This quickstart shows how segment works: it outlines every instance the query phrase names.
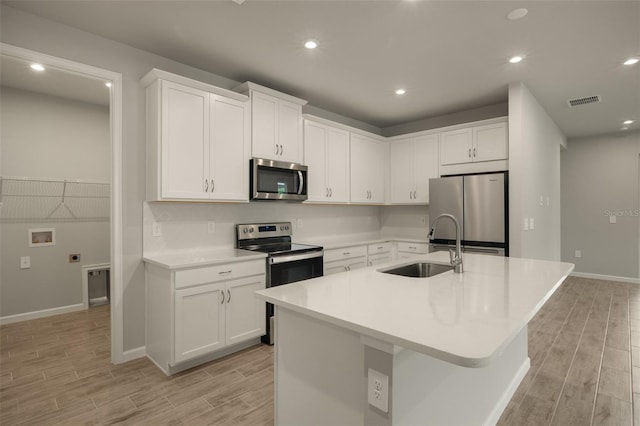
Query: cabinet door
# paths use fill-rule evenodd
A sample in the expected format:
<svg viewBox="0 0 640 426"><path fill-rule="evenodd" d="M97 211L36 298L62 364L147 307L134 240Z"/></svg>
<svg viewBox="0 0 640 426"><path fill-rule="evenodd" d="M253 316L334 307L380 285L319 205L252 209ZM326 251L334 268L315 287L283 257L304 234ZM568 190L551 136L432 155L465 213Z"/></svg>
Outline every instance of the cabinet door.
<svg viewBox="0 0 640 426"><path fill-rule="evenodd" d="M254 157L278 160L279 147L277 146L278 142L278 130L277 126L278 120L278 99L255 91L251 93L252 101L252 156Z"/></svg>
<svg viewBox="0 0 640 426"><path fill-rule="evenodd" d="M162 130L161 167L161 197L179 199L207 199L209 194L205 191L209 174L209 93L170 82L162 81L162 101L161 126Z"/></svg>
<svg viewBox="0 0 640 426"><path fill-rule="evenodd" d="M328 201L336 203L347 203L349 199L349 133L339 129L328 127L327 152L327 184L329 191L329 197Z"/></svg>
<svg viewBox="0 0 640 426"><path fill-rule="evenodd" d="M486 161L508 159L508 136L507 123L503 122L489 125L473 127L474 151L474 161Z"/></svg>
<svg viewBox="0 0 640 426"><path fill-rule="evenodd" d="M413 157L413 144L412 140L407 140L403 141L390 142L391 203L396 204L406 204L413 203L413 197L415 189L413 175L413 166L416 162L419 166L421 162Z"/></svg>
<svg viewBox="0 0 640 426"><path fill-rule="evenodd" d="M302 123L301 106L293 103L282 100L278 100L278 140L276 141L280 146L278 158L283 161L302 163L303 159L302 145Z"/></svg>
<svg viewBox="0 0 640 426"><path fill-rule="evenodd" d="M350 160L351 168L351 201L355 203L384 203L385 199L385 181L386 177L385 168L385 143L360 135L352 133L350 146L351 150L351 156Z"/></svg>
<svg viewBox="0 0 640 426"><path fill-rule="evenodd" d="M326 171L327 167L326 151L327 127L323 125L305 120L304 129L304 161L308 168L307 181L308 197L308 201L325 202L328 200L329 189L327 183Z"/></svg>
<svg viewBox="0 0 640 426"><path fill-rule="evenodd" d="M265 288L265 275L258 275L234 280L227 282L226 315L226 341L228 345L236 343L265 334L266 315L265 310L265 302L260 300L255 296L254 292Z"/></svg>
<svg viewBox="0 0 640 426"><path fill-rule="evenodd" d="M248 134L249 130L248 115L248 103L234 100L211 94L210 113L210 183L209 190L211 199L225 200L248 201L249 190L248 183L249 174L248 167L249 158L248 149Z"/></svg>
<svg viewBox="0 0 640 426"><path fill-rule="evenodd" d="M175 291L175 311L174 334L175 342L174 357L176 363L196 357L217 350L225 345L224 308L224 283L215 283Z"/></svg>
<svg viewBox="0 0 640 426"><path fill-rule="evenodd" d="M470 127L441 133L441 148L440 152L441 164L445 165L454 164L467 163L472 161L473 150L472 143L472 132Z"/></svg>
<svg viewBox="0 0 640 426"><path fill-rule="evenodd" d="M429 179L439 177L438 166L438 139L437 135L427 135L414 139L413 147L413 165L415 195L412 202L424 204L429 202Z"/></svg>

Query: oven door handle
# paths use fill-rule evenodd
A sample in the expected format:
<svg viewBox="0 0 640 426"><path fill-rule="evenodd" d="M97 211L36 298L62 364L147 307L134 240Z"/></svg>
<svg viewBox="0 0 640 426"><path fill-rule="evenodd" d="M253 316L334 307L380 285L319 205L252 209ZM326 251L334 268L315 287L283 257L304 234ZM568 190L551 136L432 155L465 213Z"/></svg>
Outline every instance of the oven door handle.
<svg viewBox="0 0 640 426"><path fill-rule="evenodd" d="M298 254L285 256L279 256L269 257L269 264L277 264L302 260L310 259L319 257L323 257L323 250L319 250L321 251L316 251L302 254Z"/></svg>

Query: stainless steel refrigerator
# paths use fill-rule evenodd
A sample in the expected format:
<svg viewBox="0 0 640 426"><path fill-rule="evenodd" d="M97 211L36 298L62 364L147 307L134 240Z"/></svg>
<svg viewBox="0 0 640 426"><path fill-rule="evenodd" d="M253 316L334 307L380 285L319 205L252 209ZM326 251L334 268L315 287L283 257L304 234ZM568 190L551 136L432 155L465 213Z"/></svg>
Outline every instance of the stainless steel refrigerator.
<svg viewBox="0 0 640 426"><path fill-rule="evenodd" d="M429 206L430 228L437 216L443 213L448 213L454 215L462 226L461 230L463 250L467 252L478 252L497 255L508 256L508 172L500 172L471 175L466 175L429 179L429 192L430 202ZM455 225L450 221L440 221L431 244L432 250L442 250L455 245Z"/></svg>

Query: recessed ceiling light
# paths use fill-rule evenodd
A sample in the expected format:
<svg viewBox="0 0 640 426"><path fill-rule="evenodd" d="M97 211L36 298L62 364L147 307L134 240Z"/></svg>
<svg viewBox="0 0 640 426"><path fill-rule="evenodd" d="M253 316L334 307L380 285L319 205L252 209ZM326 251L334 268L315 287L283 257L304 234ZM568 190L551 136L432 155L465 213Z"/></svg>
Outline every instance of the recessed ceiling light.
<svg viewBox="0 0 640 426"><path fill-rule="evenodd" d="M395 92L396 95L402 95L406 93L406 90L401 88L399 90L398 88Z"/></svg>
<svg viewBox="0 0 640 426"><path fill-rule="evenodd" d="M513 10L507 15L507 19L512 20L517 20L522 18L527 15L528 11L526 8L519 8Z"/></svg>
<svg viewBox="0 0 640 426"><path fill-rule="evenodd" d="M624 65L633 65L637 64L640 60L637 58L630 58L623 62Z"/></svg>
<svg viewBox="0 0 640 426"><path fill-rule="evenodd" d="M633 121L635 120L627 120L623 121L624 126L625 125L629 125L635 122Z"/></svg>
<svg viewBox="0 0 640 426"><path fill-rule="evenodd" d="M110 88L112 87L112 83L110 82L106 82L105 85L106 87Z"/></svg>
<svg viewBox="0 0 640 426"><path fill-rule="evenodd" d="M513 64L521 62L524 58L524 55L516 55L518 56L514 56L509 59L509 62Z"/></svg>
<svg viewBox="0 0 640 426"><path fill-rule="evenodd" d="M44 71L45 69L46 68L42 65L37 63L35 63L30 66L33 70L38 71Z"/></svg>
<svg viewBox="0 0 640 426"><path fill-rule="evenodd" d="M305 48L310 49L315 49L318 45L319 44L315 41L313 40L309 40L304 43Z"/></svg>

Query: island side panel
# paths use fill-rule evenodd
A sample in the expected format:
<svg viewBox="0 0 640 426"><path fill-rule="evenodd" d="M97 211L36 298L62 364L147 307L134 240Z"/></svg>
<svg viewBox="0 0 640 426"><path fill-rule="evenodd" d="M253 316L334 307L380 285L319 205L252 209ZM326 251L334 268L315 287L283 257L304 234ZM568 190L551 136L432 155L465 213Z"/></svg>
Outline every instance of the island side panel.
<svg viewBox="0 0 640 426"><path fill-rule="evenodd" d="M275 376L275 424L282 426L291 425L299 426L304 425L336 424L364 425L363 404L363 390L365 386L363 346L358 334L330 324L292 311L282 307L276 307Z"/></svg>
<svg viewBox="0 0 640 426"><path fill-rule="evenodd" d="M527 327L524 327L502 353L487 366L478 368L463 367L442 361L410 350L404 350L394 355L393 380L393 426L424 424L450 425L471 424L495 424L530 367L528 355Z"/></svg>

